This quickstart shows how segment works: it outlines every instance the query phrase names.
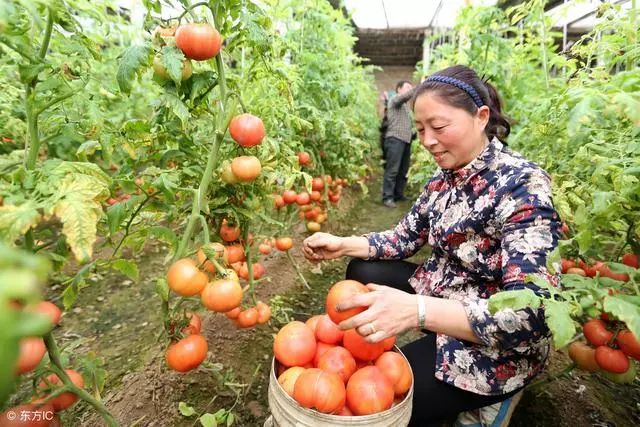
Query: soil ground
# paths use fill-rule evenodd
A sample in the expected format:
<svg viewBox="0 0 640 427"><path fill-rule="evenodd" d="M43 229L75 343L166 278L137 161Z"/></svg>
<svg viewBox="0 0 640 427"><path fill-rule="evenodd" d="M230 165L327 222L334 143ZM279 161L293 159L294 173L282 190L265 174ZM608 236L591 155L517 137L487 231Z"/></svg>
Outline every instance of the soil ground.
<svg viewBox="0 0 640 427"><path fill-rule="evenodd" d="M225 409L233 411L239 426L261 426L268 415L267 388L273 336L279 327L290 319L304 320L323 311L325 295L330 285L342 278L348 260L343 259L315 266L306 262L298 249L307 234L300 225L292 254L311 286L310 291L303 288L289 260L280 253L267 256L265 264L269 281L261 284L257 291L260 300L271 301L274 312L270 324L248 330L239 330L223 315L201 311L203 319L202 332L210 345L207 364L185 375L170 371L164 361L165 342L162 337L160 302L154 291L155 279L166 270L164 259L166 251L161 245L151 245L135 256L141 268L141 281L137 283L107 272L83 291L74 309L65 314L57 338L71 356L94 353L103 360L108 375L102 396L106 404L122 426L198 426L197 415L183 416L178 409L181 401L200 414ZM574 373L534 390L527 390L511 421L511 426L640 426L640 386L614 384L598 376ZM369 231L386 229L393 225L410 206L410 202L401 203L397 209L386 208L379 203L380 182L374 181L367 196L356 185L349 190L338 208L332 212L326 231L341 235L355 235ZM102 421L84 403L63 415L64 426L102 426ZM567 356L558 352L553 354L547 373L560 372L568 363ZM405 343L415 338L415 334L406 334L398 342ZM186 305L198 309L200 302L195 300Z"/></svg>

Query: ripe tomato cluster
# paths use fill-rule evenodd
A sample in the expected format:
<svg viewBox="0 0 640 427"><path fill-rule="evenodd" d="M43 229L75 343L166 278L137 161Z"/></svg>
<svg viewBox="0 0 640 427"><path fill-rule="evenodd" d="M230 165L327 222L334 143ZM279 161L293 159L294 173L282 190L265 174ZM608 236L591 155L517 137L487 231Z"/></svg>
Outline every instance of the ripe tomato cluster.
<svg viewBox="0 0 640 427"><path fill-rule="evenodd" d="M337 206L341 198L343 188L348 187L348 180L341 178L334 178L329 175L323 177L319 176L312 179L310 194L306 189L298 192L292 189L285 190L282 194L274 194L274 205L277 210L281 209L289 205L297 205L299 220L306 220L306 227L309 232L316 232L321 230L322 226L328 219L328 213L327 206L328 202ZM325 193L325 183L326 185L326 196ZM301 154L307 153L299 153L299 159ZM306 164L301 162L300 165Z"/></svg>
<svg viewBox="0 0 640 427"><path fill-rule="evenodd" d="M205 245L196 252L196 259L188 257L174 262L167 271L167 284L172 291L183 297L199 296L202 304L207 310L224 314L239 328L248 328L267 323L271 316L271 308L263 302L259 301L254 306L243 308L241 306L246 288L242 287L240 279L249 280L249 267L246 261L245 242L250 247L254 245L253 237L250 233L246 242L242 241L240 227L224 218L219 229L219 237L225 244L216 242ZM170 321L169 334L173 339L166 352L166 359L169 366L179 372L187 372L199 366L206 358L208 347L206 340L201 335L201 320L197 313L183 313ZM273 247L280 251L287 251L294 245L291 237L277 237L264 240L259 247L259 253L266 255L271 253ZM252 265L253 281L262 278L266 271L261 262L254 262Z"/></svg>
<svg viewBox="0 0 640 427"><path fill-rule="evenodd" d="M629 275L626 273L619 273L613 272L605 262L601 261L596 261L592 264L587 264L582 260L578 260L578 262L568 259L561 259L561 270L563 274L575 274L580 276L593 278L597 275L624 282L629 281ZM628 253L622 256L622 263L630 267L637 268L639 264L638 255Z"/></svg>
<svg viewBox="0 0 640 427"><path fill-rule="evenodd" d="M609 378L618 382L632 382L636 375L636 369L632 358L640 362L640 342L628 329L621 329L613 322L607 322L601 319L591 319L583 324L583 333L586 339L587 343L576 341L569 345L569 356L580 369L590 372L603 372Z"/></svg>
<svg viewBox="0 0 640 427"><path fill-rule="evenodd" d="M334 284L327 297L326 314L313 316L305 322L293 321L281 328L274 340L274 352L279 385L300 405L321 412L344 416L359 416L379 413L402 401L410 389L413 381L411 368L402 354L393 350L396 338L392 337L378 343L369 343L354 329L342 331L336 323L346 319L358 313L359 309L340 312L335 311L335 304L351 294L369 291L364 285L356 281L346 280Z"/></svg>
<svg viewBox="0 0 640 427"><path fill-rule="evenodd" d="M72 392L64 392L52 398L48 396L55 392L63 383L55 373L48 375L39 382L37 388L37 397L29 404L10 409L15 412L19 410L28 410L46 412L60 412L70 407L78 400L78 396ZM21 339L19 345L19 353L15 368L15 375L23 375L33 371L41 362L47 351L43 337L26 337ZM50 328L52 329L60 323L62 312L56 305L49 301L41 301L36 304L23 306L18 303L13 304L15 309L45 315L50 319ZM84 381L82 375L73 369L64 369L74 385L80 388L84 387Z"/></svg>

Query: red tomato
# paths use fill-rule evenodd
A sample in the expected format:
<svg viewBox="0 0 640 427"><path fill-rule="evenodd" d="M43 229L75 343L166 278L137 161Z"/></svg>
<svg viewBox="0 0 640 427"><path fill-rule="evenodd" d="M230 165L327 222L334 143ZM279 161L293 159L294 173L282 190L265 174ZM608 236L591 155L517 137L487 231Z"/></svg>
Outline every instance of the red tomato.
<svg viewBox="0 0 640 427"><path fill-rule="evenodd" d="M350 351L352 355L358 359L366 361L374 361L384 353L384 345L382 342L374 343L369 343L354 329L350 329L345 332L343 340L343 344L346 349Z"/></svg>
<svg viewBox="0 0 640 427"><path fill-rule="evenodd" d="M346 384L350 377L356 370L356 361L349 351L340 346L337 346L326 350L319 358L317 365L318 368L326 372L338 374L342 381Z"/></svg>
<svg viewBox="0 0 640 427"><path fill-rule="evenodd" d="M357 307L347 310L339 312L336 310L336 306L341 302L356 294L369 292L369 289L361 283L353 280L344 280L336 283L332 286L328 293L326 301L326 311L333 322L337 324L365 310L367 307Z"/></svg>
<svg viewBox="0 0 640 427"><path fill-rule="evenodd" d="M616 341L620 349L628 356L640 361L640 343L638 339L628 330L624 330L619 332L617 336Z"/></svg>
<svg viewBox="0 0 640 427"><path fill-rule="evenodd" d="M249 328L254 326L258 323L258 319L259 315L258 310L254 307L246 309L240 312L236 320L236 324L241 328Z"/></svg>
<svg viewBox="0 0 640 427"><path fill-rule="evenodd" d="M187 372L198 367L206 358L208 350L208 344L204 337L200 335L191 335L169 345L166 353L166 360L170 368L182 373Z"/></svg>
<svg viewBox="0 0 640 427"><path fill-rule="evenodd" d="M189 325L183 328L181 332L188 335L200 334L201 330L201 326L202 324L200 316L196 313L189 312L186 317L189 318Z"/></svg>
<svg viewBox="0 0 640 427"><path fill-rule="evenodd" d="M561 272L566 274L568 269L576 267L577 264L573 261L565 259L561 259Z"/></svg>
<svg viewBox="0 0 640 427"><path fill-rule="evenodd" d="M225 313L226 317L233 320L233 319L237 319L239 315L242 310L240 307L237 307Z"/></svg>
<svg viewBox="0 0 640 427"><path fill-rule="evenodd" d="M264 274L266 270L262 264L258 263L254 263L252 267L253 267L253 276L254 280L260 279ZM248 280L249 278L248 264L243 262L238 272L238 276L244 280Z"/></svg>
<svg viewBox="0 0 640 427"><path fill-rule="evenodd" d="M176 45L184 54L187 58L200 61L212 58L218 54L222 44L222 40L218 31L212 25L201 23L191 23L179 26L175 33L175 41Z"/></svg>
<svg viewBox="0 0 640 427"><path fill-rule="evenodd" d="M297 197L297 193L295 191L291 190L285 190L282 195L283 199L283 200L286 204L290 204L296 202Z"/></svg>
<svg viewBox="0 0 640 427"><path fill-rule="evenodd" d="M270 254L272 249L271 245L266 243L263 243L259 245L258 249L260 253L264 255L268 255Z"/></svg>
<svg viewBox="0 0 640 427"><path fill-rule="evenodd" d="M340 416L354 416L354 415L348 407L349 406L345 405L342 410L338 411L335 415Z"/></svg>
<svg viewBox="0 0 640 427"><path fill-rule="evenodd" d="M261 171L261 164L258 158L254 156L240 156L233 159L231 163L231 168L233 173L239 181L244 182L249 182L253 181L260 175Z"/></svg>
<svg viewBox="0 0 640 427"><path fill-rule="evenodd" d="M638 255L630 253L627 253L623 255L622 259L622 263L630 267L636 268L640 268L640 264Z"/></svg>
<svg viewBox="0 0 640 427"><path fill-rule="evenodd" d="M19 353L15 370L16 374L20 375L31 371L37 367L47 351L43 338L39 337L26 337L20 339L19 346Z"/></svg>
<svg viewBox="0 0 640 427"><path fill-rule="evenodd" d="M293 245L293 240L289 237L281 237L276 239L276 241L275 245L278 250L282 251L286 251L290 249Z"/></svg>
<svg viewBox="0 0 640 427"><path fill-rule="evenodd" d="M324 315L320 317L317 323L315 331L315 335L318 341L330 344L337 344L341 343L344 335L344 331L340 330L338 326L330 319L328 315Z"/></svg>
<svg viewBox="0 0 640 427"><path fill-rule="evenodd" d="M296 204L301 205L308 205L310 202L310 197L309 193L305 192L300 192L302 193L297 194L296 200Z"/></svg>
<svg viewBox="0 0 640 427"><path fill-rule="evenodd" d="M241 146L246 148L255 146L261 143L265 135L265 128L261 119L248 113L245 113L234 117L229 124L229 129L231 137L235 141Z"/></svg>
<svg viewBox="0 0 640 427"><path fill-rule="evenodd" d="M322 195L321 194L319 191L315 190L313 190L310 194L310 199L313 201L317 201L321 200Z"/></svg>
<svg viewBox="0 0 640 427"><path fill-rule="evenodd" d="M573 360L580 369L589 372L596 372L600 369L595 358L595 349L582 342L574 341L569 345L568 350L569 357Z"/></svg>
<svg viewBox="0 0 640 427"><path fill-rule="evenodd" d="M569 236L570 229L569 229L568 225L564 222L563 222L561 227L561 231L564 236Z"/></svg>
<svg viewBox="0 0 640 427"><path fill-rule="evenodd" d="M308 326L301 322L297 321L292 321L280 329L274 340L274 355L279 362L286 366L302 366L312 361L315 355L317 345L313 332Z"/></svg>
<svg viewBox="0 0 640 427"><path fill-rule="evenodd" d="M324 315L314 315L305 322L312 330L314 332L314 336L316 331L317 325L319 321L323 316Z"/></svg>
<svg viewBox="0 0 640 427"><path fill-rule="evenodd" d="M267 323L271 316L271 308L266 304L260 301L259 300L256 304L256 309L258 312L258 324L263 324Z"/></svg>
<svg viewBox="0 0 640 427"><path fill-rule="evenodd" d="M401 354L391 351L387 351L380 356L376 361L375 364L390 381L394 388L395 395L401 395L409 391L412 383L412 375L410 366Z"/></svg>
<svg viewBox="0 0 640 427"><path fill-rule="evenodd" d="M186 297L195 295L201 292L207 283L208 279L207 275L199 270L194 260L190 258L183 258L171 265L167 273L167 280L169 288L178 294Z"/></svg>
<svg viewBox="0 0 640 427"><path fill-rule="evenodd" d="M306 152L299 152L297 155L300 166L304 166L309 164L311 161L311 156Z"/></svg>
<svg viewBox="0 0 640 427"><path fill-rule="evenodd" d="M244 261L246 258L244 251L244 248L240 245L231 245L225 247L225 256L227 264L232 264Z"/></svg>
<svg viewBox="0 0 640 427"><path fill-rule="evenodd" d="M344 383L337 374L328 373L316 368L311 368L306 370L298 377L294 387L294 399L302 406L306 408L313 408L320 412L327 413L332 413L337 412L343 408L346 398L346 393Z"/></svg>
<svg viewBox="0 0 640 427"><path fill-rule="evenodd" d="M325 353L330 349L336 347L336 345L324 343L325 342L317 342L316 352L312 363L314 367L317 367L321 356Z"/></svg>
<svg viewBox="0 0 640 427"><path fill-rule="evenodd" d="M597 270L600 274L600 276L605 277L615 280L626 282L629 280L629 275L626 273L616 273L612 271L611 271L609 266L605 264L602 264Z"/></svg>
<svg viewBox="0 0 640 427"><path fill-rule="evenodd" d="M56 305L49 301L42 301L37 304L33 306L29 306L25 307L25 311L40 313L49 316L51 320L52 326L58 325L60 321L62 313L60 309Z"/></svg>
<svg viewBox="0 0 640 427"><path fill-rule="evenodd" d="M316 177L312 179L312 184L311 186L313 191L321 191L324 187L324 182L322 178L320 177Z"/></svg>
<svg viewBox="0 0 640 427"><path fill-rule="evenodd" d="M279 209L285 206L286 204L284 200L283 196L279 195L275 195L274 198L274 202L276 209Z"/></svg>
<svg viewBox="0 0 640 427"><path fill-rule="evenodd" d="M566 274L572 274L579 275L585 277L586 277L586 273L583 269L575 267L567 269Z"/></svg>
<svg viewBox="0 0 640 427"><path fill-rule="evenodd" d="M65 392L48 401L53 407L56 412L61 411L73 405L78 400L78 396L72 392ZM49 388L54 388L58 385L62 385L62 382L56 374L50 374L39 384L38 389L41 390L46 390ZM65 372L69 377L74 385L80 388L84 388L84 380L81 374L72 369L65 369Z"/></svg>
<svg viewBox="0 0 640 427"><path fill-rule="evenodd" d="M611 331L607 330L605 323L599 319L592 319L583 324L583 331L584 335L588 342L594 346L603 346L607 344L612 338L614 334Z"/></svg>
<svg viewBox="0 0 640 427"><path fill-rule="evenodd" d="M225 278L221 278L207 284L201 294L201 300L204 306L208 309L217 312L227 312L241 305L243 294L242 288L237 281Z"/></svg>
<svg viewBox="0 0 640 427"><path fill-rule="evenodd" d="M621 350L614 349L604 345L603 345L596 348L595 353L595 358L597 363L600 368L606 371L619 374L627 372L630 366L630 362L626 354Z"/></svg>
<svg viewBox="0 0 640 427"><path fill-rule="evenodd" d="M396 336L392 336L388 338L387 338L382 341L384 350L386 351L390 351L392 349L396 342Z"/></svg>
<svg viewBox="0 0 640 427"><path fill-rule="evenodd" d="M306 369L302 367L296 367L287 368L283 373L278 376L278 382L283 389L289 396L294 397L294 387L296 382L299 377Z"/></svg>
<svg viewBox="0 0 640 427"><path fill-rule="evenodd" d="M347 398L347 404L351 410L356 415L368 415L384 411L392 407L394 399L394 389L391 383L378 367L374 366L366 366L355 372L348 381L346 390Z"/></svg>

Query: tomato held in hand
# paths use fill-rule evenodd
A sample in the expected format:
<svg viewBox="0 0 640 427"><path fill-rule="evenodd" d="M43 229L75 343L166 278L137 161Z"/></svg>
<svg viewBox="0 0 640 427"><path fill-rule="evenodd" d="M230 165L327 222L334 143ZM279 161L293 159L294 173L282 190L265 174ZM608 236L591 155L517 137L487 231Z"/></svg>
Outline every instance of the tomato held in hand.
<svg viewBox="0 0 640 427"><path fill-rule="evenodd" d="M213 26L203 23L191 23L179 26L175 33L175 39L176 45L184 54L187 58L200 61L212 58L218 54L222 44L222 40L220 34Z"/></svg>
<svg viewBox="0 0 640 427"><path fill-rule="evenodd" d="M621 374L626 372L629 368L630 362L626 354L621 350L614 349L604 345L603 345L596 348L595 353L595 358L599 367L604 370L612 373Z"/></svg>
<svg viewBox="0 0 640 427"><path fill-rule="evenodd" d="M325 343L332 344L341 344L344 334L344 332L330 319L328 315L322 315L318 321L315 330L315 335L318 340Z"/></svg>
<svg viewBox="0 0 640 427"><path fill-rule="evenodd" d="M208 348L207 340L200 335L191 335L174 343L170 344L166 352L166 360L169 367L176 371L184 373L196 368L206 359Z"/></svg>
<svg viewBox="0 0 640 427"><path fill-rule="evenodd" d="M605 345L612 339L614 334L606 328L605 324L602 320L598 319L593 319L586 322L583 326L583 332L585 337L589 343L596 347Z"/></svg>
<svg viewBox="0 0 640 427"><path fill-rule="evenodd" d="M336 283L332 286L328 293L326 301L326 311L333 322L337 324L355 315L364 311L367 307L357 307L347 310L339 312L336 310L336 306L340 303L356 294L369 292L369 289L361 283L353 280L344 280Z"/></svg>
<svg viewBox="0 0 640 427"><path fill-rule="evenodd" d="M265 135L265 128L261 119L248 113L245 113L234 117L229 124L229 131L232 138L235 141L241 146L246 148L255 146L261 143Z"/></svg>
<svg viewBox="0 0 640 427"><path fill-rule="evenodd" d="M19 346L19 354L15 370L16 374L20 375L31 371L36 368L46 353L46 347L44 341L41 337L26 337L20 339Z"/></svg>

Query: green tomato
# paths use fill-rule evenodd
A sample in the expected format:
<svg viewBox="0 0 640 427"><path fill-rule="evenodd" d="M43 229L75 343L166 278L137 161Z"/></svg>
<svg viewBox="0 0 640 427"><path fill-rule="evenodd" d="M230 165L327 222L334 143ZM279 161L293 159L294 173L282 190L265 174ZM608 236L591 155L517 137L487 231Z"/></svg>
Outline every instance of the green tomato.
<svg viewBox="0 0 640 427"><path fill-rule="evenodd" d="M623 384L629 384L633 383L636 377L637 372L636 369L635 364L632 360L628 370L625 373L617 374L605 371L605 370L600 371L601 374L608 379L616 383Z"/></svg>
<svg viewBox="0 0 640 427"><path fill-rule="evenodd" d="M163 65L159 56L155 56L153 63L153 68L155 75L164 80L169 80L171 79L165 66ZM192 74L192 66L190 60L184 60L183 63L182 74L181 79L182 81L186 80L190 78Z"/></svg>

